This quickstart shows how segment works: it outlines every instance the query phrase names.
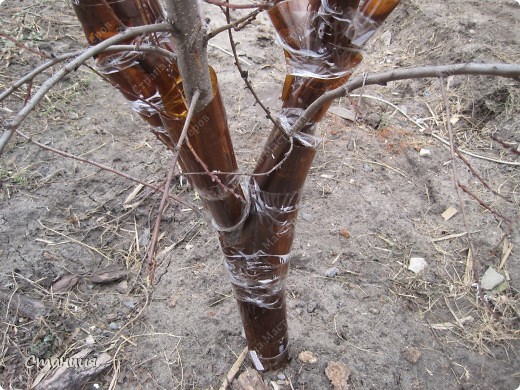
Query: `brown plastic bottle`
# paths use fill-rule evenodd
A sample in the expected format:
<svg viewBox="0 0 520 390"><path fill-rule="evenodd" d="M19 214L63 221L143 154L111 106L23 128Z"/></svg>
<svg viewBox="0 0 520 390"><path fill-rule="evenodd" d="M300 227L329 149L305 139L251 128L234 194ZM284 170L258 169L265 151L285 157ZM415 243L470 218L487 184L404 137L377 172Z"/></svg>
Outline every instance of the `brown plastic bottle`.
<svg viewBox="0 0 520 390"><path fill-rule="evenodd" d="M73 0L72 5L90 45L94 45L115 35L127 28L164 21L164 13L162 8L157 0ZM161 140L172 147L171 143L162 128L162 122L158 113L162 108L162 103L156 85L142 65L144 54L132 52L123 52L114 54L99 54L96 58L96 64L100 72L113 83L131 103L133 107L147 122L156 127L155 131ZM147 39L154 39L154 33L147 37L139 37L122 43L127 44L137 43Z"/></svg>

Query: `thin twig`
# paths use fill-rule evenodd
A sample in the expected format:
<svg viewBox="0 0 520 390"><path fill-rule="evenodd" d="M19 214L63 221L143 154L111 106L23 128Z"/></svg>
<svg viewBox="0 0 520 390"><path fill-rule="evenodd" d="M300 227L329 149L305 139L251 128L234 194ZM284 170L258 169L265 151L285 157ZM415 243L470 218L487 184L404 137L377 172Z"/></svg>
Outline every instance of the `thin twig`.
<svg viewBox="0 0 520 390"><path fill-rule="evenodd" d="M8 88L0 94L0 102L4 100L8 96L24 84L29 82L32 80L39 74L51 67L59 63L75 57L82 53L84 51L82 50L74 52L67 53L57 56L51 59L40 65L15 82Z"/></svg>
<svg viewBox="0 0 520 390"><path fill-rule="evenodd" d="M0 37L2 37L12 42L18 47L28 51L33 52L32 53L42 57L49 58L49 55L39 49L36 49L28 46L24 44L18 40L4 33L0 32Z"/></svg>
<svg viewBox="0 0 520 390"><path fill-rule="evenodd" d="M145 33L164 31L169 31L172 26L168 23L161 23L159 24L142 26L129 28L123 32L108 39L88 49L66 65L43 83L38 91L8 125L6 130L0 138L0 156L10 139L22 122L53 87L65 76L76 69L91 57L101 52L105 49L115 44Z"/></svg>
<svg viewBox="0 0 520 390"><path fill-rule="evenodd" d="M204 0L206 3L230 9L252 9L250 8L266 9L271 8L273 4L269 3L265 3L243 4L233 4L226 1L216 0Z"/></svg>
<svg viewBox="0 0 520 390"><path fill-rule="evenodd" d="M242 29L246 25L252 22L261 11L260 9L257 9L252 12L248 14L243 17L238 19L233 22L228 21L226 25L221 26L208 33L206 37L206 42L213 38L220 33L230 29L234 29L237 30Z"/></svg>
<svg viewBox="0 0 520 390"><path fill-rule="evenodd" d="M463 155L459 148L457 146L455 150L455 151L459 157L470 170L473 175L474 176L479 180L484 187L490 191L495 195L500 197L510 203L512 203L512 200L494 190L487 181L486 181L482 178L478 172Z"/></svg>
<svg viewBox="0 0 520 390"><path fill-rule="evenodd" d="M238 56L236 48L236 44L234 40L232 30L228 28L228 34L229 40L233 55L235 59L235 64L239 72L247 87L253 96L255 100L266 114L267 118L276 126L279 126L276 121L271 114L269 110L263 103L256 93L251 83L248 78L248 72L244 70L240 64L240 60ZM226 11L226 17L227 23L230 23L230 13L229 8Z"/></svg>
<svg viewBox="0 0 520 390"><path fill-rule="evenodd" d="M164 193L166 191L159 187L158 187L122 172L97 162L80 157L60 150L43 144L33 139L29 136L19 130L15 131L21 136L26 139L30 142L41 148L65 157L69 158L85 163L92 165L102 170L107 171L152 189L155 191ZM176 201L197 212L198 212L198 208L193 205L174 195L168 195L171 199Z"/></svg>
<svg viewBox="0 0 520 390"><path fill-rule="evenodd" d="M513 223L513 221L500 213L493 209L472 192L469 189L469 188L464 185L460 183L458 183L458 185L461 189L475 200L481 206L487 210L493 215L499 219L501 219L505 221L509 227L510 228L512 227Z"/></svg>
<svg viewBox="0 0 520 390"><path fill-rule="evenodd" d="M226 376L219 389L220 390L227 390L228 387L231 383L238 372L247 355L248 351L248 347L246 346L238 357L237 359L226 375Z"/></svg>
<svg viewBox="0 0 520 390"><path fill-rule="evenodd" d="M174 149L170 167L168 172L163 195L159 206L148 255L147 272L150 286L153 282L155 277L156 263L156 257L155 257L160 228L160 224L168 195L171 182L180 151L188 133L189 126L191 122L200 95L200 91L196 90L193 94L189 109L180 137Z"/></svg>
<svg viewBox="0 0 520 390"><path fill-rule="evenodd" d="M451 124L451 114L450 107L444 84L444 76L440 77L441 92L443 97L446 114L446 126L448 130L450 143L450 150L452 173L452 178L454 187L461 210L464 226L467 233L467 238L470 252L469 259L473 273L473 278L477 285L477 292L481 301L485 303L489 307L488 301L484 299L484 294L481 285L479 275L479 265L477 260L475 257L477 253L474 248L472 237L463 201L459 189L459 184L456 166L456 160L454 139Z"/></svg>

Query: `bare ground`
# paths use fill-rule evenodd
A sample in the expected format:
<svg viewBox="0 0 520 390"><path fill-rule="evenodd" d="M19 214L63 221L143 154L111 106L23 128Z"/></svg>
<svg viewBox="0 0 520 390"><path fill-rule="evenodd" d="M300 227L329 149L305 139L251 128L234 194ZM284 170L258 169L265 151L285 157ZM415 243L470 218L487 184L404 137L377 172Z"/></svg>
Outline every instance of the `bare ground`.
<svg viewBox="0 0 520 390"><path fill-rule="evenodd" d="M262 375L283 389L316 389L333 388L324 371L330 361L340 361L351 370L348 386L355 389L428 389L432 388L515 389L520 385L519 337L520 301L519 233L516 225L509 234L506 220L491 213L468 195L463 195L480 276L492 265L507 281L487 294L495 314L479 302L468 276L468 248L461 210L453 186L449 151L437 138L448 138L439 80L414 80L363 89L363 94L378 97L340 99L334 106L359 112L355 123L329 113L319 130L324 138L303 195L287 288L292 362L281 372ZM160 196L144 189L125 203L137 184L97 168L60 157L17 137L0 160L0 298L1 302L0 387L26 389L42 371L25 367L27 357L69 356L85 347L110 354L111 367L85 388L109 388L110 383L121 389L217 388L245 345L239 316L224 269L216 235L206 217L172 201L163 216L157 284L151 289L145 282L145 256ZM474 61L519 63L520 5L515 1L465 2L404 1L368 47L358 74L406 66ZM112 166L133 176L158 184L163 182L170 157L120 95L87 69L80 68L57 87L22 126L22 130L41 143ZM514 222L518 219L520 178L517 155L490 138L492 134L517 149L520 142L520 91L518 83L507 79L457 76L446 80L455 137L462 149L502 162L469 157L472 167L509 202L487 190L461 161L457 163L458 179L492 209ZM210 42L210 61L217 71L240 166L246 172L252 168L271 126L242 83L230 56L221 50L230 48L223 34ZM1 6L1 31L42 50L60 53L84 46L84 38L67 2L6 1ZM260 97L276 113L284 74L283 56L264 15L236 36L241 53ZM0 88L4 89L41 60L1 39ZM112 265L124 271L119 282L96 284L92 280L95 270ZM0 107L3 121L21 107L25 94L23 89ZM63 275L77 275L78 283L63 293L51 294L50 287ZM182 178L175 179L175 192L188 202L199 204L198 197ZM429 265L419 276L407 269L411 257L423 257ZM224 22L217 8L206 7L210 30ZM318 358L315 363L303 363L297 355L308 350ZM459 212L446 222L440 214L452 206ZM418 156L421 148L432 151L429 157Z"/></svg>

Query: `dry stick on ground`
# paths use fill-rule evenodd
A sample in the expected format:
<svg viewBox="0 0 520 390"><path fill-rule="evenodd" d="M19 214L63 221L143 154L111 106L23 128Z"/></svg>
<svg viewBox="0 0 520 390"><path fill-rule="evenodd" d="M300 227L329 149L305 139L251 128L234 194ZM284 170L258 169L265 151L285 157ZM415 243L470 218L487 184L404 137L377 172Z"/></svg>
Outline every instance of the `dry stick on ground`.
<svg viewBox="0 0 520 390"><path fill-rule="evenodd" d="M446 126L448 130L450 143L450 151L453 183L460 207L464 225L466 231L469 248L469 258L473 273L473 278L477 285L477 291L479 298L494 315L496 315L488 302L485 298L483 293L479 276L479 263L476 257L476 252L474 247L471 233L463 201L459 189L459 181L456 166L456 159L454 138L450 120L451 118L451 114L448 97L447 96L444 85L444 76L440 77L441 92L443 97L446 114Z"/></svg>
<svg viewBox="0 0 520 390"><path fill-rule="evenodd" d="M50 58L48 54L40 50L26 45L14 38L4 33L0 32L0 37L2 37L12 42L18 47L31 52L39 56Z"/></svg>
<svg viewBox="0 0 520 390"><path fill-rule="evenodd" d="M148 279L150 286L153 282L155 277L156 263L156 249L159 233L161 220L168 195L171 182L181 148L186 138L191 121L201 93L195 89L190 105L184 125L178 142L173 151L173 156L171 162L170 168L168 172L163 194L157 214L156 220L149 250L147 266Z"/></svg>
<svg viewBox="0 0 520 390"><path fill-rule="evenodd" d="M0 138L0 156L8 142L16 130L28 115L54 86L64 77L71 72L75 70L86 61L94 55L99 53L106 48L120 42L139 35L152 32L167 31L171 31L171 25L167 23L142 26L129 28L122 33L107 39L97 45L86 50L73 60L44 82L38 91L8 125L6 130Z"/></svg>
<svg viewBox="0 0 520 390"><path fill-rule="evenodd" d="M512 153L516 155L520 155L520 145L518 145L518 143L513 144L509 144L494 134L491 134L490 138L498 143L507 150Z"/></svg>

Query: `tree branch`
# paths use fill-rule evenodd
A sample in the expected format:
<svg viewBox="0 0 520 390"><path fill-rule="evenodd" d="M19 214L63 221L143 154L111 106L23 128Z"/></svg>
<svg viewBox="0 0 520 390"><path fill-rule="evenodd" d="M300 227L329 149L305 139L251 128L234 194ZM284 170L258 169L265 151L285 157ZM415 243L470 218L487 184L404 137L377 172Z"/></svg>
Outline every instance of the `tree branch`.
<svg viewBox="0 0 520 390"><path fill-rule="evenodd" d="M187 115L180 137L174 149L169 171L168 172L163 195L158 210L148 255L148 264L147 262L149 284L152 284L155 278L156 262L156 257L155 257L160 228L160 224L167 198L168 198L169 190L175 168L181 148L186 138L191 121L200 95L200 91L195 91Z"/></svg>
<svg viewBox="0 0 520 390"><path fill-rule="evenodd" d="M325 104L330 101L346 95L352 91L366 85L383 84L393 81L408 79L438 77L444 77L452 75L479 75L498 76L512 78L516 79L520 77L520 64L487 64L467 63L465 64L460 64L433 66L428 66L404 69L400 69L366 76L358 77L348 82L344 85L328 92L323 95L310 105L304 113L295 123L289 133L293 135L302 129L313 115Z"/></svg>
<svg viewBox="0 0 520 390"><path fill-rule="evenodd" d="M29 136L19 130L15 131L21 136L30 142L41 148L62 156L76 160L85 163L92 165L102 170L110 172L129 180L138 183L155 191L163 193L166 191L161 188L146 182L110 167L69 153L63 151L43 144L33 139ZM198 212L197 208L193 205L174 195L169 195L170 198L180 203L197 212Z"/></svg>
<svg viewBox="0 0 520 390"><path fill-rule="evenodd" d="M8 125L6 130L0 138L0 156L8 142L16 130L22 122L52 88L64 77L69 73L75 70L81 65L94 55L98 54L107 48L115 44L129 39L139 35L154 32L167 31L171 31L171 25L167 23L149 25L129 28L123 32L104 41L88 49L66 65L51 77L45 81L37 92L28 102L23 108Z"/></svg>

